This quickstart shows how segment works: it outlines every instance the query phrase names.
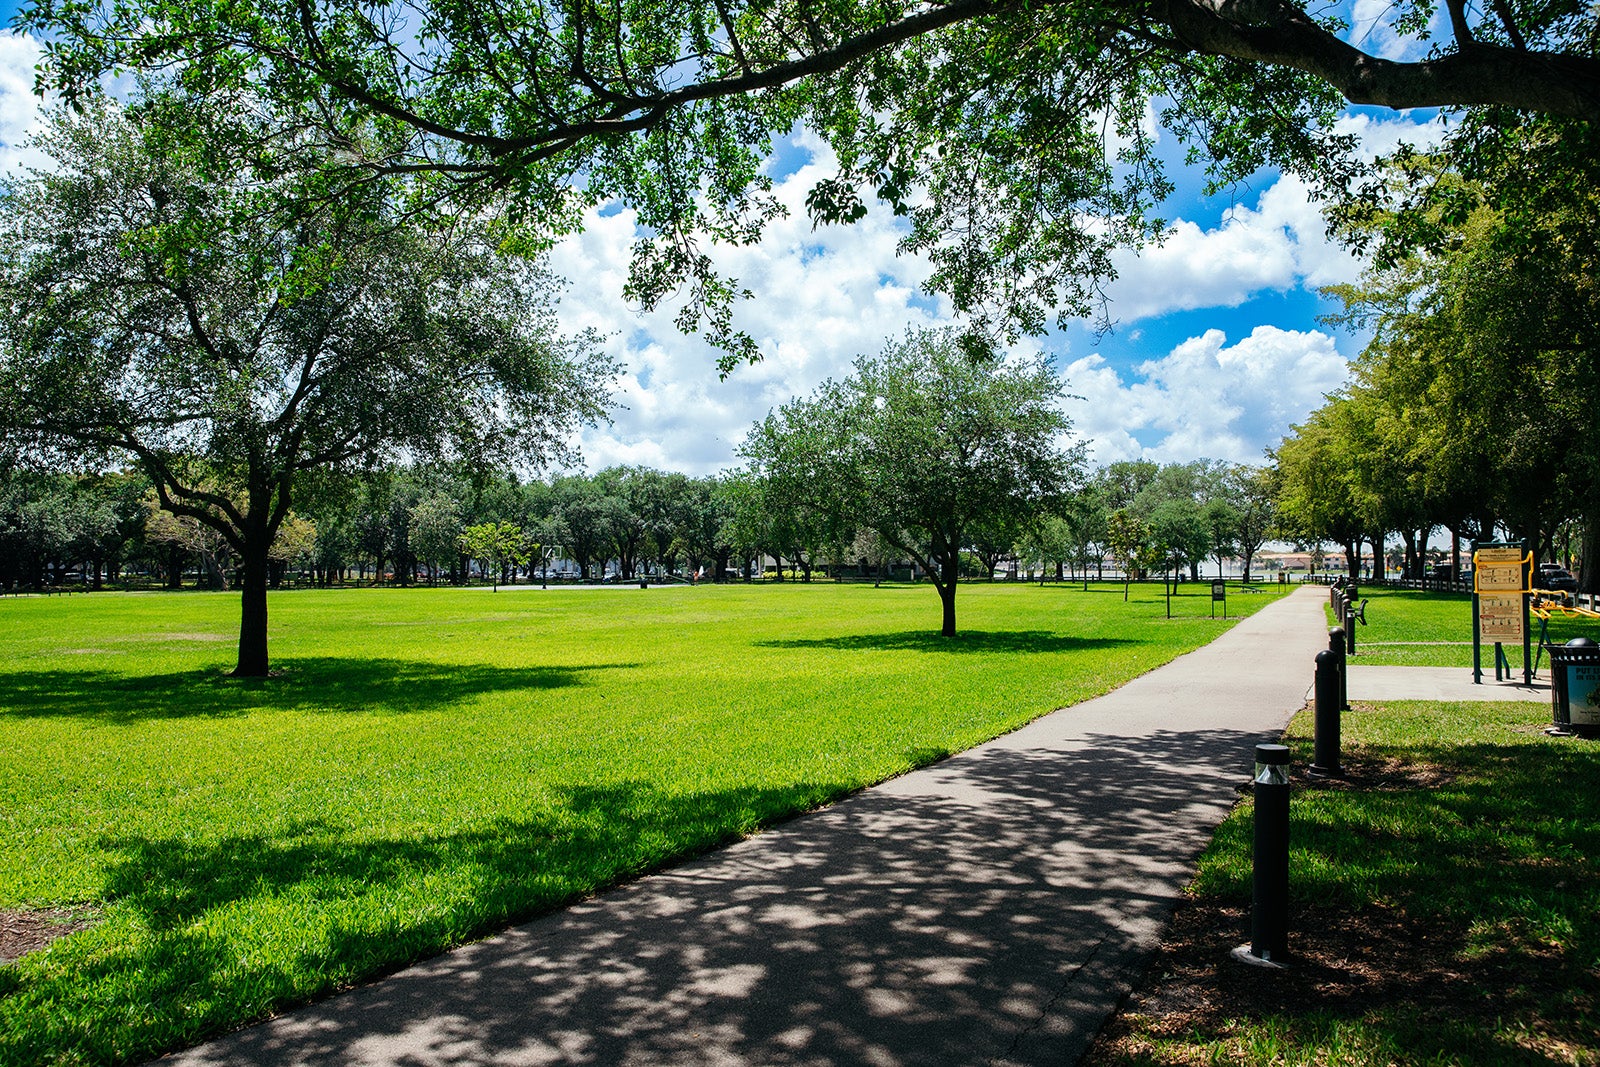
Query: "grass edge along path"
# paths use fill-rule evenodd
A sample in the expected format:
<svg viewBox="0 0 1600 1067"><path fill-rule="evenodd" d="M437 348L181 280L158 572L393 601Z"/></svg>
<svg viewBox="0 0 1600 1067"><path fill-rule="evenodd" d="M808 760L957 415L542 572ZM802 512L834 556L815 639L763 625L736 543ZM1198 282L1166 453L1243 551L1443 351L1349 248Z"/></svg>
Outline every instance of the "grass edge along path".
<svg viewBox="0 0 1600 1067"><path fill-rule="evenodd" d="M273 604L275 680L226 680L234 597L155 595L5 603L0 651L0 907L94 907L102 921L0 970L0 1064L133 1062L217 1034L472 940L1019 727L1052 709L1100 694L1211 639L1232 624L1206 618L1209 600L1190 586L1169 623L1158 587L1136 587L1127 606L1120 587L964 586L961 635L951 642L930 631L938 603L929 589L816 586L652 591L389 591L291 594ZM1231 616L1275 598L1233 598Z"/></svg>
<svg viewBox="0 0 1600 1067"><path fill-rule="evenodd" d="M1097 1039L1083 1067L1162 1064L1525 1065L1600 1063L1600 825L1590 806L1600 791L1600 743L1546 737L1550 710L1542 704L1392 702L1359 704L1343 717L1345 780L1317 782L1303 776L1312 754L1310 712L1299 714L1287 731L1297 770L1291 807L1291 970L1274 972L1238 964L1227 953L1249 939L1252 808L1247 798L1219 829L1148 973Z"/></svg>
<svg viewBox="0 0 1600 1067"><path fill-rule="evenodd" d="M1358 664L1393 666L1428 666L1468 668L1472 665L1472 618L1471 595L1365 586L1361 588L1361 597L1370 601L1365 612L1368 624L1357 623ZM1582 636L1600 639L1600 621L1557 616L1550 618L1545 637L1550 644L1561 644L1571 638ZM1493 671L1493 644L1486 644L1482 650L1482 667ZM1512 661L1521 667L1521 644L1505 649ZM1530 619L1532 639L1537 640L1540 630L1539 619ZM1543 657L1540 672L1548 671L1548 657ZM1335 625L1330 609L1328 613L1329 625Z"/></svg>

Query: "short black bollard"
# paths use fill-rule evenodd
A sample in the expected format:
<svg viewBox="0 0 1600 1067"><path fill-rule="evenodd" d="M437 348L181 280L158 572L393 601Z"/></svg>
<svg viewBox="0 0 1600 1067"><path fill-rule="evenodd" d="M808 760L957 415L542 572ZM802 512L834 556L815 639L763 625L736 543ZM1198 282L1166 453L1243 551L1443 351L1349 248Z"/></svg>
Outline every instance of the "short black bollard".
<svg viewBox="0 0 1600 1067"><path fill-rule="evenodd" d="M1315 658L1314 695L1314 761L1309 770L1318 776L1337 777L1343 773L1340 763L1340 656L1330 649L1319 652Z"/></svg>
<svg viewBox="0 0 1600 1067"><path fill-rule="evenodd" d="M1288 918L1288 864L1290 787L1289 780L1290 753L1285 745L1261 744L1255 748L1253 890L1251 921L1251 944L1234 949L1235 958L1254 965L1278 968L1286 966Z"/></svg>
<svg viewBox="0 0 1600 1067"><path fill-rule="evenodd" d="M1350 710L1348 694L1348 665L1345 648L1344 632L1342 627L1334 627L1329 630L1329 645L1328 650L1337 656L1340 683L1339 700L1339 707L1343 710Z"/></svg>
<svg viewBox="0 0 1600 1067"><path fill-rule="evenodd" d="M1356 643L1355 632L1356 620L1354 612L1354 600L1346 601L1341 620L1345 634L1346 647L1345 652L1347 657L1354 656L1356 652Z"/></svg>

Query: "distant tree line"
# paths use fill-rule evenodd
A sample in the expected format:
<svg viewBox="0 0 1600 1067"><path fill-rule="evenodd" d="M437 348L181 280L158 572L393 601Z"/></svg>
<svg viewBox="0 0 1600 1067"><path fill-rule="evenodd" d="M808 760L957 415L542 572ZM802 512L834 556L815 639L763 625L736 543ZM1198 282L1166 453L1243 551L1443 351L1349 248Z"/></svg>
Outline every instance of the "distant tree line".
<svg viewBox="0 0 1600 1067"><path fill-rule="evenodd" d="M807 580L814 576L880 578L907 573L908 556L865 528L847 527L780 505L748 468L699 477L635 466L525 480L500 472L466 472L441 465L394 464L361 474L319 478L284 524L273 547L270 585L459 584L489 572L462 542L469 528L508 523L542 553L499 569L500 582L529 580L555 563L583 580L656 574L712 580L762 576ZM1038 519L996 535L994 523L978 523L962 545L961 576L991 580L997 572L1059 580L1106 575L1107 562L1135 577L1172 568L1198 578L1204 559L1240 559L1247 575L1271 517L1267 470L1203 460L1185 464L1121 461L1099 470ZM16 470L0 473L0 590L11 592L60 586L236 589L242 564L231 548L201 525L163 512L146 477L136 470L86 474Z"/></svg>

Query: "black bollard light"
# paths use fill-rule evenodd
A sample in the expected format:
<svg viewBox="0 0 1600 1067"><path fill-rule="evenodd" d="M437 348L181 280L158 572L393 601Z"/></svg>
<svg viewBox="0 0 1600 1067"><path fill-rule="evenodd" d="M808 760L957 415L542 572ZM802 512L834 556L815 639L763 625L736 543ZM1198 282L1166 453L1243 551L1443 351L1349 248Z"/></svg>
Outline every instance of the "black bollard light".
<svg viewBox="0 0 1600 1067"><path fill-rule="evenodd" d="M1315 658L1314 695L1314 761L1309 769L1312 774L1328 777L1337 777L1343 774L1340 762L1340 664L1341 656L1331 649L1319 652Z"/></svg>
<svg viewBox="0 0 1600 1067"><path fill-rule="evenodd" d="M1338 668L1340 684L1339 697L1339 707L1343 710L1349 710L1348 685L1348 664L1346 654L1344 631L1342 627L1334 627L1329 629L1329 645L1328 650L1336 655L1338 662Z"/></svg>
<svg viewBox="0 0 1600 1067"><path fill-rule="evenodd" d="M1290 795L1289 772L1290 755L1286 745L1262 744L1255 748L1253 890L1251 921L1251 943L1234 949L1232 955L1235 959L1255 966L1281 969L1287 967L1289 805Z"/></svg>

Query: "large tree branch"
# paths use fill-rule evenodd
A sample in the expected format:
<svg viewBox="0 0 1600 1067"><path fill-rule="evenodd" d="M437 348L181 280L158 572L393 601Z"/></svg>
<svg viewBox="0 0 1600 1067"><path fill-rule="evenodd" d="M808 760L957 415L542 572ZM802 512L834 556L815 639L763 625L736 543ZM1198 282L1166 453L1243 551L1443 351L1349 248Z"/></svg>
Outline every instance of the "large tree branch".
<svg viewBox="0 0 1600 1067"><path fill-rule="evenodd" d="M1297 7L1281 0L1155 0L1153 11L1187 48L1198 52L1290 67L1324 79L1352 102L1399 108L1497 105L1584 118L1600 115L1600 58L1511 48L1475 41L1471 48L1416 62L1397 62L1371 56L1344 42Z"/></svg>
<svg viewBox="0 0 1600 1067"><path fill-rule="evenodd" d="M930 7L844 39L805 56L746 73L684 85L679 88L656 92L638 91L622 99L603 117L569 121L555 120L534 134L506 137L456 130L428 119L406 105L373 92L343 76L320 47L310 9L303 1L300 9L303 29L312 44L309 60L323 78L350 99L423 132L464 145L484 149L497 157L513 155L528 163L560 154L585 137L622 135L647 129L661 122L672 110L700 101L746 95L787 85L806 77L832 73L878 51L953 24L1015 9L1016 0L956 0L948 4Z"/></svg>

